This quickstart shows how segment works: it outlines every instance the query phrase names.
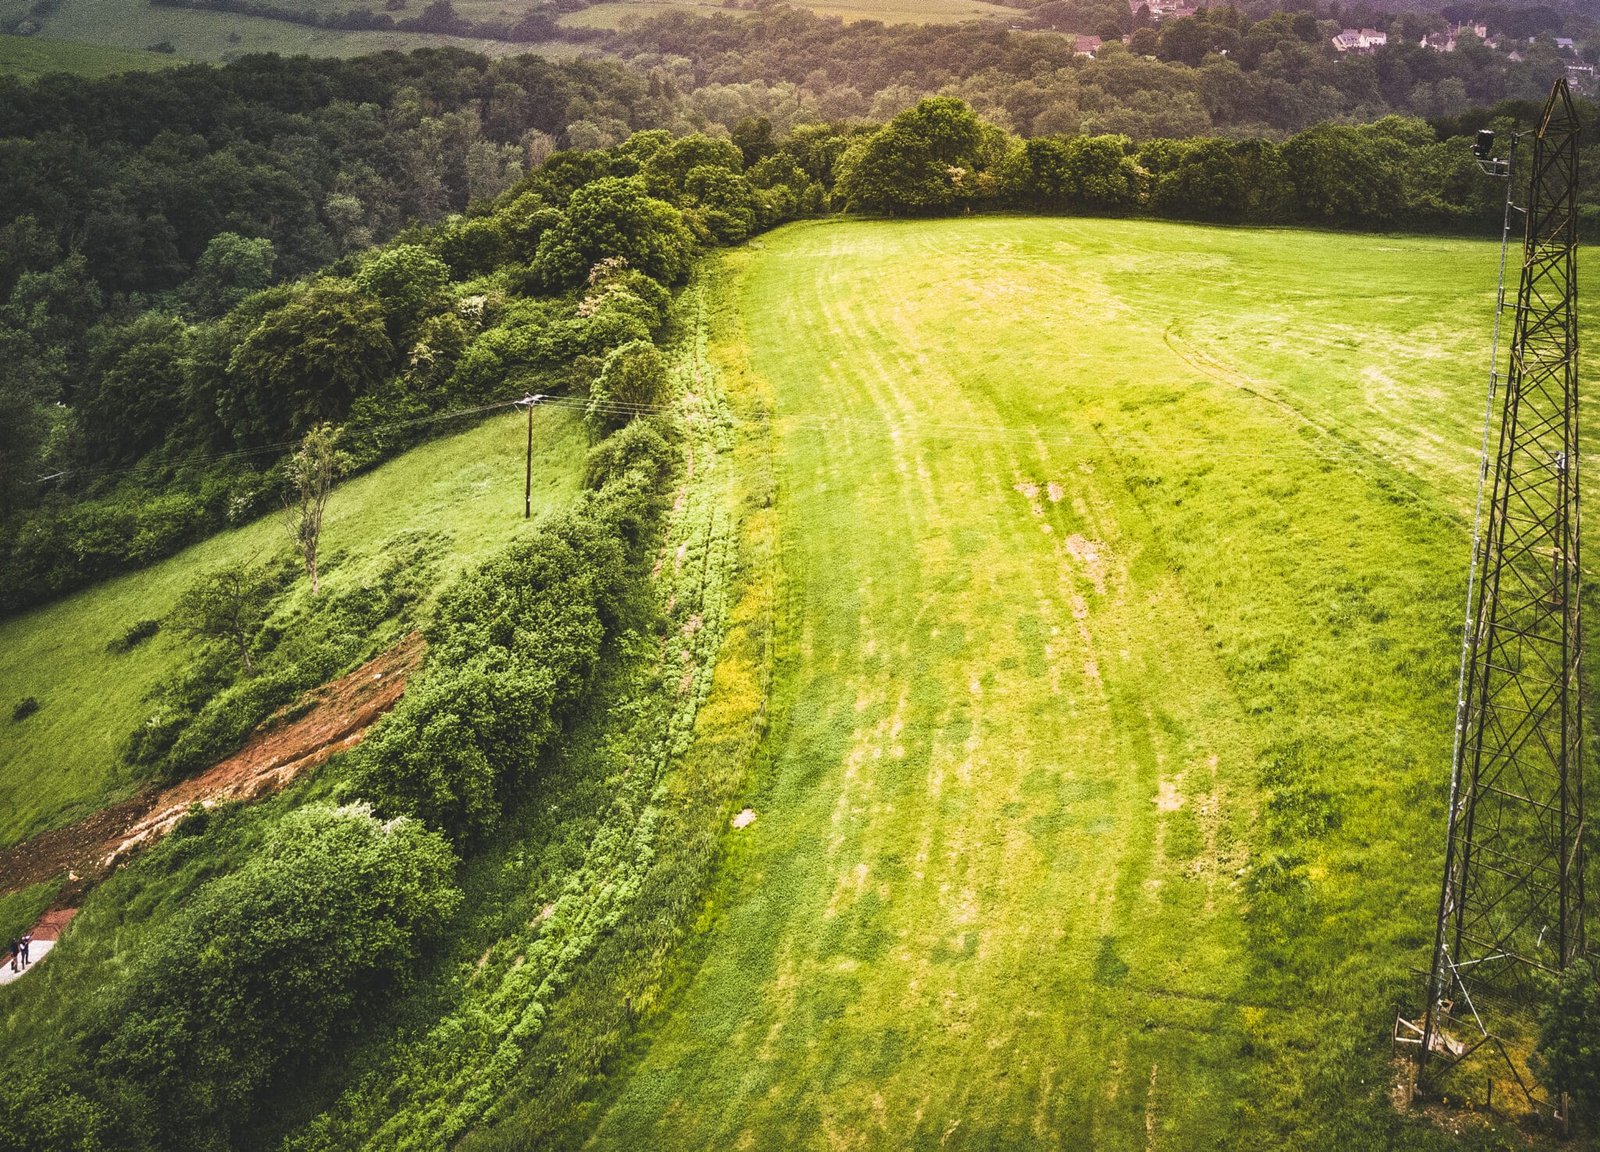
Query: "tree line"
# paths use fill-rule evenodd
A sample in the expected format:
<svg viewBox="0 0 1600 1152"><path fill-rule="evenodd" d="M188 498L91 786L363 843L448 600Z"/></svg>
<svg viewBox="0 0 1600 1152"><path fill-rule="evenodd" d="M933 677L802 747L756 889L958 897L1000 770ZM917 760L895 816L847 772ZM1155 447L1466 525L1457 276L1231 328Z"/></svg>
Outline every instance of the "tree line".
<svg viewBox="0 0 1600 1152"><path fill-rule="evenodd" d="M1501 186L1480 176L1464 138L1478 127L1529 122L1537 107L1512 104L1435 124L1391 115L1365 125L1322 124L1288 137L1138 139L1116 133L1016 135L955 96L928 98L884 122L779 123L745 116L726 135L635 129L608 146L554 150L523 175L526 152L474 185L472 156L517 147L498 141L551 126L620 92L615 109L641 120L682 96L614 69L432 51L348 63L260 58L227 68L119 78L66 99L56 81L23 88L28 98L5 106L7 145L36 163L0 177L25 194L1 201L10 257L0 281L0 607L11 611L169 553L203 534L276 505L285 491L285 447L322 422L345 426L344 447L359 470L412 443L450 411L503 399L522 384L550 394L611 387L603 367L617 348L659 335L669 296L703 246L735 243L786 220L836 211L905 214L999 210L1150 215L1213 222L1494 231ZM410 141L411 153L372 188L388 190L396 242L340 256L255 234L283 224L272 191L299 155L296 179L316 181L344 147L369 148L351 125L377 124L376 141ZM148 189L164 155L188 152L198 196L171 185L141 222L107 226L110 236L135 239L192 216L198 253L189 276L162 290L164 261L137 245L115 260L93 244L94 203L110 201L124 178ZM234 149L261 152L247 137L264 123L274 157L239 184L205 184L206 167ZM119 156L106 185L26 150L60 145L82 157ZM455 123L460 167L439 167L448 147L418 155ZM1599 213L1592 190L1581 210L1591 230ZM390 104L350 103L369 94Z"/></svg>
<svg viewBox="0 0 1600 1152"><path fill-rule="evenodd" d="M608 52L670 80L702 109L743 100L747 112L779 120L887 118L925 95L955 95L967 100L987 119L1022 135L1117 133L1136 137L1282 135L1330 120L1372 121L1389 112L1433 117L1514 100L1540 100L1566 64L1549 40L1529 49L1521 63L1466 38L1453 53L1433 52L1403 34L1372 55L1340 56L1329 43L1341 24L1306 13L1275 12L1257 20L1232 6L1216 7L1187 18L1140 24L1121 0L1053 0L1018 15L1020 22L1107 37L1094 58L1077 55L1075 37L985 23L931 26L849 23L781 6L736 15L669 11L597 41ZM1131 29L1134 43L1125 47L1118 38Z"/></svg>

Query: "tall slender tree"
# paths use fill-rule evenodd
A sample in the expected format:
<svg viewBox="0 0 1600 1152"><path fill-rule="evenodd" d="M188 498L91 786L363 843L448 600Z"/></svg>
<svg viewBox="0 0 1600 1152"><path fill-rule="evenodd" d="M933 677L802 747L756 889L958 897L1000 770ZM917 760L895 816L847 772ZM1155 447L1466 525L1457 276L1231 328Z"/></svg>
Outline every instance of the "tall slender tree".
<svg viewBox="0 0 1600 1152"><path fill-rule="evenodd" d="M325 508L334 483L349 465L349 457L337 447L343 432L325 421L314 426L305 436L296 452L289 459L287 468L290 490L285 501L286 527L308 575L313 596L319 595L318 555Z"/></svg>

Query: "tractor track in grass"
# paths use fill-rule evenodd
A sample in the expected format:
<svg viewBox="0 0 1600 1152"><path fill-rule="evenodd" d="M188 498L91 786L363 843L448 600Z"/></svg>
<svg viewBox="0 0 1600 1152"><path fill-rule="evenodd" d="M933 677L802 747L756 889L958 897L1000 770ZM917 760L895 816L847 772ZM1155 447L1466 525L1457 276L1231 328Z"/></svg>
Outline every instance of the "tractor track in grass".
<svg viewBox="0 0 1600 1152"><path fill-rule="evenodd" d="M993 312L938 283L851 233L792 232L805 258L780 265L758 257L745 287L753 367L773 387L787 649L778 659L783 712L755 824L716 898L716 932L673 1012L589 1136L591 1146L903 1146L918 1136L984 1146L1110 1144L1122 1131L1214 1128L1212 1095L1192 1091L1212 1060L1241 1043L1240 1013L1258 1007L1239 980L1239 901L1230 846L1214 851L1203 821L1227 821L1238 841L1248 820L1249 741L1193 607L1144 538L1144 522L1116 467L1094 468L1057 414L1104 402L1106 380L1055 367L1022 390L989 351L1024 342L980 333ZM1072 299L1077 283L1047 275L1044 290ZM960 262L929 235L928 264ZM1169 701L1152 689L1161 682L1183 686Z"/></svg>
<svg viewBox="0 0 1600 1152"><path fill-rule="evenodd" d="M1226 385L1278 410L1302 434L1308 431L1326 442L1327 448L1306 437L1305 449L1329 460L1344 460L1348 465L1373 477L1379 483L1392 484L1420 502L1427 497L1427 482L1416 470L1385 453L1384 449L1394 450L1396 446L1380 437L1365 439L1348 426L1348 422L1328 414L1313 415L1304 397L1294 400L1279 395L1271 385L1210 354L1190 337L1187 330L1193 319L1174 318L1164 327L1162 340L1174 356L1205 377ZM1456 522L1466 523L1457 516Z"/></svg>
<svg viewBox="0 0 1600 1152"><path fill-rule="evenodd" d="M173 829L196 804L208 808L225 803L250 801L280 790L301 774L360 741L370 726L396 703L422 657L425 646L420 635L412 632L394 647L337 680L314 690L258 727L242 749L197 776L163 789L151 789L70 825L49 831L0 852L0 896L65 875L68 880L49 915L78 905L89 886Z"/></svg>

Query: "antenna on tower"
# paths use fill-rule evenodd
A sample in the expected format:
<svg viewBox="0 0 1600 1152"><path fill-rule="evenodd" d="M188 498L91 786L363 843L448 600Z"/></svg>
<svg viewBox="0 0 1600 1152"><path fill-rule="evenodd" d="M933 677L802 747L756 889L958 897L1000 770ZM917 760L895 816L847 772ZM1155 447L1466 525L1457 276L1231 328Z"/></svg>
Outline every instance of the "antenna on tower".
<svg viewBox="0 0 1600 1152"><path fill-rule="evenodd" d="M1491 474L1487 430L1481 483L1488 486L1487 526L1475 544L1464 637L1444 869L1424 1018L1396 1021L1395 1041L1415 1046L1419 1090L1439 1082L1474 1058L1491 1057L1496 1072L1539 1113L1564 1122L1566 1108L1542 1090L1528 1068L1547 974L1564 972L1584 951L1582 723L1577 407L1576 226L1579 126L1565 79L1556 81L1535 136L1521 271L1496 454ZM1493 159L1493 140L1480 133L1474 152L1487 173L1510 176L1511 162ZM1490 394L1500 379L1497 353Z"/></svg>

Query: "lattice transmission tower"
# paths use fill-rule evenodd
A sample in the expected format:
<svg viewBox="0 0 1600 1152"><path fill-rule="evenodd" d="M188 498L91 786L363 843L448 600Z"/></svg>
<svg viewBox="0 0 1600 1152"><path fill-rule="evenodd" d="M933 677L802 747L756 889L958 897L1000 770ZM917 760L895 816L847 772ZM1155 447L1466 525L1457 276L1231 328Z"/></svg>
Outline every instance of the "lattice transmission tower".
<svg viewBox="0 0 1600 1152"><path fill-rule="evenodd" d="M1562 1108L1540 1091L1527 1069L1546 974L1563 972L1584 950L1583 821L1583 732L1581 676L1576 289L1576 197L1579 127L1565 79L1556 83L1534 138L1521 271L1492 472L1486 430L1478 536L1469 588L1445 862L1425 1018L1396 1029L1396 1038L1416 1044L1420 1079L1430 1084L1478 1053L1500 1060L1499 1077L1510 1080L1539 1112L1559 1114ZM1490 393L1500 383L1498 355Z"/></svg>

